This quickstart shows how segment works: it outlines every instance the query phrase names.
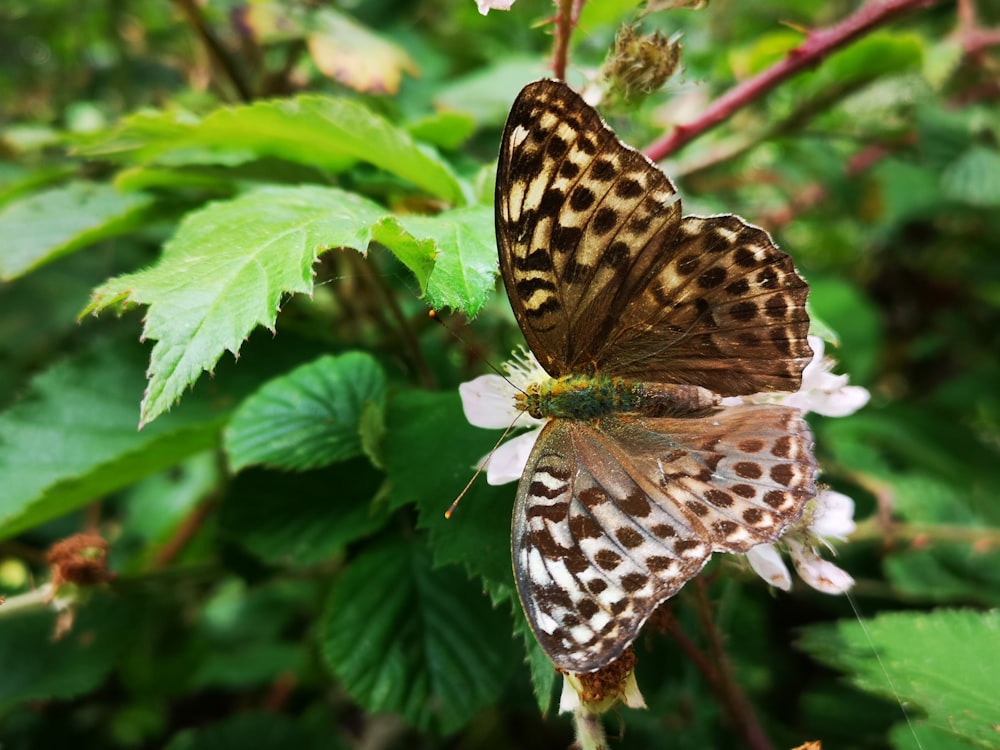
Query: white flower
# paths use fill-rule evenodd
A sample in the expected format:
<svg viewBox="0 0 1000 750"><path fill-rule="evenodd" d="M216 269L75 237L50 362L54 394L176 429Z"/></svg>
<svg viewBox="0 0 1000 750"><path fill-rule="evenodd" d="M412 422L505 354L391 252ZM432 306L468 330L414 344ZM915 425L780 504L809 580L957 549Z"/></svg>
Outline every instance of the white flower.
<svg viewBox="0 0 1000 750"><path fill-rule="evenodd" d="M618 689L610 694L605 694L595 701L588 694L587 675L579 675L572 673L564 673L564 679L559 706L559 713L575 713L582 710L592 713L602 713L620 702L630 708L647 708L637 683L634 668L634 658L628 665L632 667L618 685ZM614 663L608 666L614 667Z"/></svg>
<svg viewBox="0 0 1000 750"><path fill-rule="evenodd" d="M534 428L504 443L478 463L481 468L485 464L488 484L497 485L520 480L531 451L545 421L532 417L517 407L516 397L531 386L550 378L529 350L521 349L510 362L503 364L508 378L497 375L483 375L458 387L465 415L469 422L478 427L489 429L509 428L516 422L520 425Z"/></svg>
<svg viewBox="0 0 1000 750"><path fill-rule="evenodd" d="M482 15L487 15L490 9L501 10L509 10L515 1L516 0L476 0L479 11Z"/></svg>
<svg viewBox="0 0 1000 750"><path fill-rule="evenodd" d="M850 575L830 562L821 558L814 549L820 543L830 548L829 538L844 540L856 527L853 519L854 503L852 499L840 493L824 489L812 502L800 522L792 526L783 537L796 571L805 583L825 594L843 594L853 586L854 580ZM746 556L753 570L769 584L786 591L791 589L791 577L775 546L771 544L763 544L749 550Z"/></svg>
<svg viewBox="0 0 1000 750"><path fill-rule="evenodd" d="M761 544L747 551L746 557L753 571L770 585L787 592L791 590L792 581L787 567L784 563L777 548L772 544Z"/></svg>

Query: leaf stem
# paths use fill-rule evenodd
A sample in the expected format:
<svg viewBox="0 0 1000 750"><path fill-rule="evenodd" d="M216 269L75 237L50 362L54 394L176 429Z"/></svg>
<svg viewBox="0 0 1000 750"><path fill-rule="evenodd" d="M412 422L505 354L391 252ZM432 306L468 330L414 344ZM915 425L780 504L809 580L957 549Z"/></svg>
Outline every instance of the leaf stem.
<svg viewBox="0 0 1000 750"><path fill-rule="evenodd" d="M761 726L751 704L736 679L724 647L722 637L713 617L711 604L707 591L707 583L699 576L693 582L696 604L695 610L699 618L703 633L708 642L708 648L715 667L713 671L715 678L709 682L720 698L734 728L742 737L747 747L753 750L773 750L773 746Z"/></svg>
<svg viewBox="0 0 1000 750"><path fill-rule="evenodd" d="M250 90L236 66L221 43L217 39L206 22L197 3L193 0L175 0L175 3L194 30L207 52L209 57L225 74L235 89L240 99L244 102L250 102L253 98Z"/></svg>
<svg viewBox="0 0 1000 750"><path fill-rule="evenodd" d="M762 97L788 78L817 65L829 54L901 15L937 4L940 0L873 0L864 4L852 15L832 27L808 32L804 41L782 60L759 74L735 86L717 99L693 122L677 126L669 133L646 148L645 153L652 160L659 161L674 153L702 134L724 122L735 112Z"/></svg>

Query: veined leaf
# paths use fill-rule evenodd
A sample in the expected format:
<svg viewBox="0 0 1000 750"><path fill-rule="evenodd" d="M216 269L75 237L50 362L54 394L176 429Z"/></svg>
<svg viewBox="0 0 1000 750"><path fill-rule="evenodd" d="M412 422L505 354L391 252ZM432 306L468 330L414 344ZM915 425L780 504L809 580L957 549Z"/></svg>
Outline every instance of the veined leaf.
<svg viewBox="0 0 1000 750"><path fill-rule="evenodd" d="M423 730L434 728L446 733L463 725L473 714L495 702L512 667L513 644L507 616L493 610L487 598L455 568L432 569L429 556L420 544L399 541L369 550L351 562L333 588L324 616L322 642L326 662L350 695L369 712L392 711Z"/></svg>
<svg viewBox="0 0 1000 750"><path fill-rule="evenodd" d="M254 463L281 469L301 470L315 468L361 455L362 449L360 431L362 409L366 403L383 404L385 395L385 376L374 357L359 351L336 356L326 356L270 381L238 407L225 432L225 446L235 472Z"/></svg>
<svg viewBox="0 0 1000 750"><path fill-rule="evenodd" d="M463 186L446 162L431 149L414 141L404 128L395 125L357 101L314 95L303 95L292 99L258 102L250 105L222 108L201 119L184 112L141 113L129 117L110 135L77 148L83 156L110 158L140 163L154 162L162 165L203 164L237 164L267 156L274 157L337 173L345 171L358 162L366 162L407 181L450 203L461 204L466 200Z"/></svg>
<svg viewBox="0 0 1000 750"><path fill-rule="evenodd" d="M1000 708L997 703L995 665L1000 663L1000 616L997 612L943 611L929 613L895 613L882 615L863 624L853 621L843 621L833 626L809 627L800 643L802 648L829 666L851 673L853 682L860 688L912 706L926 713L927 718L920 722L984 748L996 747L996 726L1000 726Z"/></svg>
<svg viewBox="0 0 1000 750"><path fill-rule="evenodd" d="M156 340L148 373L150 381L141 406L140 425L146 424L168 409L203 371L212 369L226 350L236 354L243 341L258 324L273 330L281 299L291 293L312 293L312 266L322 251L343 246L364 251L373 239L398 252L401 261L413 270L432 305L453 306L473 315L485 302L493 285L492 266L496 261L491 245L492 223L484 223L485 209L461 209L432 217L388 218L381 206L339 189L306 186L294 188L260 188L229 202L218 202L188 216L166 246L160 263L152 268L112 279L95 291L93 300L83 313L97 311L118 304L149 304L143 338ZM463 263L473 272L459 270Z"/></svg>
<svg viewBox="0 0 1000 750"><path fill-rule="evenodd" d="M137 226L145 209L152 203L152 197L142 193L124 193L109 184L86 182L72 182L63 186L49 189L12 201L0 210L0 279L11 280L59 257L105 238L121 234Z"/></svg>

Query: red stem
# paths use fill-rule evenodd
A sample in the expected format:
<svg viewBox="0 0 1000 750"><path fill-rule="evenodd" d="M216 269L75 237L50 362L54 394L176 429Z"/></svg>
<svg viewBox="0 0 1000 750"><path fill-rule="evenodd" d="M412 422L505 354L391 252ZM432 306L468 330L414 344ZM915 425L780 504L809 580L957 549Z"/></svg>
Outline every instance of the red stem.
<svg viewBox="0 0 1000 750"><path fill-rule="evenodd" d="M940 0L884 0L880 2L868 2L847 18L832 27L809 32L802 44L790 51L784 59L765 71L735 86L712 103L697 120L688 124L676 126L671 132L645 149L646 156L656 162L672 154L698 136L725 121L736 111L762 96L790 77L821 62L824 57L877 27L905 13L937 4Z"/></svg>
<svg viewBox="0 0 1000 750"><path fill-rule="evenodd" d="M552 66L553 75L556 79L565 80L570 38L579 18L580 13L586 0L556 0L557 14L555 21L555 37Z"/></svg>

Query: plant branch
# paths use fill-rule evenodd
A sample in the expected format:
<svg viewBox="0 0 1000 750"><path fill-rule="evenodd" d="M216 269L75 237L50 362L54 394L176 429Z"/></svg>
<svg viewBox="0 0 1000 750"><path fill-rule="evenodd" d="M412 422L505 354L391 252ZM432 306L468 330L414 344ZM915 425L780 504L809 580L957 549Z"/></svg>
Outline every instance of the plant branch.
<svg viewBox="0 0 1000 750"><path fill-rule="evenodd" d="M580 12L586 0L556 0L557 10L555 21L555 38L553 50L552 70L555 78L565 80L568 58L569 42L573 31L578 21Z"/></svg>
<svg viewBox="0 0 1000 750"><path fill-rule="evenodd" d="M196 1L192 0L174 0L188 23L192 26L211 59L225 74L236 90L238 95L243 102L250 102L253 98L249 88L233 61L228 54L222 44L218 41L206 22Z"/></svg>
<svg viewBox="0 0 1000 750"><path fill-rule="evenodd" d="M772 750L773 746L761 727L753 708L736 679L724 647L722 637L715 623L705 581L700 576L692 582L697 604L695 608L705 637L707 639L709 652L715 663L714 671L716 678L712 685L722 702L735 729L742 737L747 747L753 750Z"/></svg>
<svg viewBox="0 0 1000 750"><path fill-rule="evenodd" d="M880 26L904 14L936 4L942 0L880 0L866 3L853 14L834 26L809 32L804 41L782 60L770 68L734 87L717 99L694 122L677 126L669 133L645 149L646 155L655 162L674 153L697 137L727 120L738 110L761 98L784 81L801 72L817 65L829 54Z"/></svg>

